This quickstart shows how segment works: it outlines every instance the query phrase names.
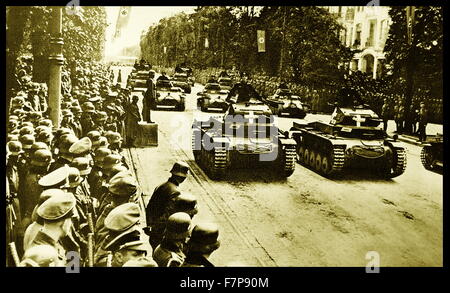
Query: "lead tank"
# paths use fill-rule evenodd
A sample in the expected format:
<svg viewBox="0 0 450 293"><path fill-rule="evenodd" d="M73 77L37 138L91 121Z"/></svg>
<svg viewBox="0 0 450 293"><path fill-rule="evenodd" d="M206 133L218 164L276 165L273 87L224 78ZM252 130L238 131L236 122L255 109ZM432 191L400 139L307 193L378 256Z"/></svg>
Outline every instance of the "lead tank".
<svg viewBox="0 0 450 293"><path fill-rule="evenodd" d="M296 142L285 133L281 132L275 124L274 117L267 105L260 102L253 101L246 103L231 104L224 116L211 117L207 120L193 120L192 148L195 159L199 166L213 179L219 179L225 175L227 170L234 168L243 168L264 167L278 170L281 175L285 177L291 176L295 169L295 160Z"/></svg>
<svg viewBox="0 0 450 293"><path fill-rule="evenodd" d="M292 137L297 141L297 160L303 165L325 176L338 175L345 169L367 169L372 170L384 177L393 178L404 173L407 161L404 147L393 138L389 138L380 125L382 121L367 105L363 105L347 107L336 106L329 123L320 122L300 123L294 122L291 132Z"/></svg>

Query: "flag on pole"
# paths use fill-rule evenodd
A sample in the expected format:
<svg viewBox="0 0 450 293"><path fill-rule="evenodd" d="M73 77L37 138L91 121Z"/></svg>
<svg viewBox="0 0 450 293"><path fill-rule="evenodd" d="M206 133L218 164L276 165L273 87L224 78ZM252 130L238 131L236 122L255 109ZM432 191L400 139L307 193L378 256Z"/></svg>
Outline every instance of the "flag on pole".
<svg viewBox="0 0 450 293"><path fill-rule="evenodd" d="M415 7L413 6L407 6L406 9L406 16L407 32L407 36L408 44L411 45L412 41L413 28L415 20Z"/></svg>
<svg viewBox="0 0 450 293"><path fill-rule="evenodd" d="M208 38L205 38L205 48L209 48L209 42Z"/></svg>
<svg viewBox="0 0 450 293"><path fill-rule="evenodd" d="M257 30L257 38L258 52L265 52L265 31L263 30Z"/></svg>
<svg viewBox="0 0 450 293"><path fill-rule="evenodd" d="M115 39L119 38L121 36L122 32L126 27L128 24L131 12L131 6L121 6L119 10L119 12L116 24L116 28L114 36Z"/></svg>

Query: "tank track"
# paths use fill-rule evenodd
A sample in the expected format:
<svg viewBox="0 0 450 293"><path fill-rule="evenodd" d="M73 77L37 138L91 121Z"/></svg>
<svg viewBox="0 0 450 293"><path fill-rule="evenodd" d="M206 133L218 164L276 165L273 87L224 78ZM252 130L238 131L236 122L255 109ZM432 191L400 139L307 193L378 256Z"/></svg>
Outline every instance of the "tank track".
<svg viewBox="0 0 450 293"><path fill-rule="evenodd" d="M220 179L225 173L225 171L227 167L227 152L226 148L223 146L221 147L214 147L213 150L209 151L210 154L208 162L208 168L210 177L214 179Z"/></svg>
<svg viewBox="0 0 450 293"><path fill-rule="evenodd" d="M425 168L425 169L429 170L433 169L433 166L431 162L427 162L427 154L428 156L430 151L429 148L426 146L424 146L421 151L420 157L421 159L422 164Z"/></svg>
<svg viewBox="0 0 450 293"><path fill-rule="evenodd" d="M406 168L407 158L405 149L400 147L396 147L398 148L394 148L396 160L394 160L395 164L396 165L392 167L392 171L391 171L387 174L389 178L393 178L403 174Z"/></svg>
<svg viewBox="0 0 450 293"><path fill-rule="evenodd" d="M284 164L283 169L284 167L284 173L285 177L288 177L292 175L295 170L296 156L296 150L295 146L291 147L286 147L286 148L283 153L284 157L283 160Z"/></svg>
<svg viewBox="0 0 450 293"><path fill-rule="evenodd" d="M333 146L332 158L332 162L331 166L330 171L329 173L324 175L335 175L341 172L344 166L345 160L345 153L343 147Z"/></svg>
<svg viewBox="0 0 450 293"><path fill-rule="evenodd" d="M199 163L199 157L201 153L201 150L197 150L195 149L196 145L196 141L195 136L196 131L195 129L192 133L191 143L193 155L196 162Z"/></svg>

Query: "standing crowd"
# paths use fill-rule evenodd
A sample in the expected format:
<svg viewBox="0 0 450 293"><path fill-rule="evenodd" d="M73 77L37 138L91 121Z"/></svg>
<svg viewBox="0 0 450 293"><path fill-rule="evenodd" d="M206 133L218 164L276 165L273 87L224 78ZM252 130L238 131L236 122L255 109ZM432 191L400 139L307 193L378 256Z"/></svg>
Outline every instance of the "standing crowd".
<svg viewBox="0 0 450 293"><path fill-rule="evenodd" d="M63 73L60 126L56 127L49 118L48 96L46 84L32 82L32 67L27 60L21 59L19 63L17 86L13 91L7 124L7 160L6 173L7 195L6 216L7 266L35 267L68 266L69 255L78 255L80 266L214 266L207 258L220 246L218 227L212 223L193 224L192 219L198 213L195 195L179 191L179 187L189 174L189 166L184 162L175 162L170 172L171 176L167 181L156 187L147 206L143 204L142 191L123 154L122 145L134 146L138 122L142 120L135 96L131 96L132 89L113 84L112 70L100 63L86 62L76 69L76 80Z"/></svg>

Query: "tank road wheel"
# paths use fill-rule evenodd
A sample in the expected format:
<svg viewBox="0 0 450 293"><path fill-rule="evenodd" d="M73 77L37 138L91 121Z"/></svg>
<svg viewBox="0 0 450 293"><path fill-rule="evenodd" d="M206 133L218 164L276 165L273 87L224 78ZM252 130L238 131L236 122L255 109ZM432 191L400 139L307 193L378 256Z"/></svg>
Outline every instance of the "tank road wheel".
<svg viewBox="0 0 450 293"><path fill-rule="evenodd" d="M322 156L321 153L317 153L316 156L315 160L314 169L320 173L321 171L322 160Z"/></svg>
<svg viewBox="0 0 450 293"><path fill-rule="evenodd" d="M284 176L287 177L291 176L294 173L295 169L295 162L296 152L294 147L289 147L287 145L283 152L283 156L282 165Z"/></svg>
<svg viewBox="0 0 450 293"><path fill-rule="evenodd" d="M426 146L424 146L421 151L420 158L421 156L421 161L426 170L432 170L434 166L433 165L434 157L433 159L433 154L430 147Z"/></svg>
<svg viewBox="0 0 450 293"><path fill-rule="evenodd" d="M309 162L308 164L312 169L316 169L315 168L316 152L312 150L310 150L309 158Z"/></svg>
<svg viewBox="0 0 450 293"><path fill-rule="evenodd" d="M309 164L310 155L310 151L309 148L305 148L304 152L303 161L305 166L308 166Z"/></svg>
<svg viewBox="0 0 450 293"><path fill-rule="evenodd" d="M404 148L398 147L393 149L393 158L392 167L390 171L386 174L388 178L393 178L403 174L406 168L407 159L406 156L406 152Z"/></svg>
<svg viewBox="0 0 450 293"><path fill-rule="evenodd" d="M218 179L222 178L225 173L225 172L227 165L227 151L225 147L214 147L214 149L210 152L209 153L209 162L210 177L213 179Z"/></svg>
<svg viewBox="0 0 450 293"><path fill-rule="evenodd" d="M297 160L300 164L304 164L305 161L304 160L305 148L302 146L300 146L297 151Z"/></svg>
<svg viewBox="0 0 450 293"><path fill-rule="evenodd" d="M200 161L201 150L196 149L196 135L197 131L193 131L192 136L192 149L195 161L196 161L198 165ZM200 139L200 143L201 145L201 141Z"/></svg>
<svg viewBox="0 0 450 293"><path fill-rule="evenodd" d="M322 174L326 176L329 176L338 174L342 169L344 165L345 158L344 149L340 147L333 147L329 155L324 155L322 159L321 170Z"/></svg>

